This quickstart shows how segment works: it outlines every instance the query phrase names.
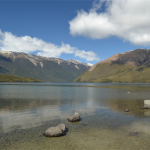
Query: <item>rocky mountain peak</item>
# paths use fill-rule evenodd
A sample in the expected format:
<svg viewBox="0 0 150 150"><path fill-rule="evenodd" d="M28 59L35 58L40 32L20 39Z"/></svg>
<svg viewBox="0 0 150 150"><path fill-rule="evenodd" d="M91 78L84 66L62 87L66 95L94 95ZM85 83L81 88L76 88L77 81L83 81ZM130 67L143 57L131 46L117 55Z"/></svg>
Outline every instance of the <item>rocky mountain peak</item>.
<svg viewBox="0 0 150 150"><path fill-rule="evenodd" d="M65 60L58 58L51 57L51 58L44 57L35 55L33 54L29 54L21 52L1 51L0 49L0 74L4 74L17 76L22 77L28 77L37 79L42 80L45 82L71 82L76 78L82 74L84 72L90 67L88 64L80 62L81 61L75 60Z"/></svg>
<svg viewBox="0 0 150 150"><path fill-rule="evenodd" d="M122 53L118 54L116 54L103 61L99 62L89 69L89 71L92 71L98 64L109 63L115 63L121 65L127 64L131 64L133 66L137 66L135 67L142 65L150 65L150 49L146 49L142 48L144 49L137 49Z"/></svg>
<svg viewBox="0 0 150 150"><path fill-rule="evenodd" d="M0 55L3 55L1 56L6 57L12 60L13 61L15 61L16 58L23 58L27 59L31 62L36 66L38 65L36 64L41 64L39 65L43 68L44 67L43 60L52 61L58 63L59 66L61 63L65 63L70 64L70 63L76 67L78 69L79 69L81 68L77 65L82 65L88 67L92 66L87 63L82 63L79 61L74 59L68 60L64 60L59 58L51 57L50 58L39 56L33 54L29 54L21 52L20 52L4 51L0 50Z"/></svg>

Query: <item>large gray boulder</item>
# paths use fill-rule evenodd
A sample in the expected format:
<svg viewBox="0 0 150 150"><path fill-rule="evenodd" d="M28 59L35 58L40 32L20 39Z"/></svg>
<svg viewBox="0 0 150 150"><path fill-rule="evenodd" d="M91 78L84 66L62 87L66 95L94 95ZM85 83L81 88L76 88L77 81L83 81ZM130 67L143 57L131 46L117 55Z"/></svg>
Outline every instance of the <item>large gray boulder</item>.
<svg viewBox="0 0 150 150"><path fill-rule="evenodd" d="M150 110L150 100L144 100L144 108L149 108Z"/></svg>
<svg viewBox="0 0 150 150"><path fill-rule="evenodd" d="M66 128L64 124L59 124L59 125L55 127L51 127L46 130L44 134L45 136L52 137L56 137L64 135L66 131Z"/></svg>
<svg viewBox="0 0 150 150"><path fill-rule="evenodd" d="M67 117L68 121L73 122L80 121L80 115L77 113L74 114L74 115L68 118Z"/></svg>
<svg viewBox="0 0 150 150"><path fill-rule="evenodd" d="M60 124L56 127L58 127L64 132L66 132L66 126L64 124Z"/></svg>

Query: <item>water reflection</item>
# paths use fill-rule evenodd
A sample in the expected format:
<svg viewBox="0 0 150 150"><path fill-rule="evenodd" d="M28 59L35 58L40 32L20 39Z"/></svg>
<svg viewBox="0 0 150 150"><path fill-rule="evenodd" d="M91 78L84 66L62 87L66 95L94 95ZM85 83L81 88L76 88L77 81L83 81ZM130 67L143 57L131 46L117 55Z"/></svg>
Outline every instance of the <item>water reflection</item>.
<svg viewBox="0 0 150 150"><path fill-rule="evenodd" d="M44 107L46 108L42 109L27 110L23 112L12 113L10 112L5 112L1 111L0 114L1 114L0 118L2 130L5 133L9 132L17 128L14 127L16 126L20 128L18 129L25 129L35 127L41 126L44 122L55 119L61 116L61 113L58 109L57 111L53 109L48 108Z"/></svg>
<svg viewBox="0 0 150 150"><path fill-rule="evenodd" d="M119 144L123 142L119 140L126 140L125 142L128 146L127 142L131 144L129 139L125 139L134 133L138 133L138 138L143 138L150 135L146 135L149 129L150 123L150 110L146 109L142 109L144 100L149 99L150 95L150 85L146 84L132 84L134 85L126 84L72 84L66 83L48 84L44 83L44 84L23 84L16 84L0 85L0 133L4 136L9 139L10 137L9 135L5 134L6 132L14 136L10 141L16 136L16 139L19 140L17 136L19 133L15 131L20 131L21 136L23 136L25 130L30 133L32 128L36 134L40 135L51 125L60 123L64 123L68 126L69 130L66 137L66 142L70 141L71 142L75 140L80 143L80 144L75 145L80 149L85 147L88 149L87 145L84 145L85 141L91 139L89 146L92 145L92 141L95 141L93 146L97 143L98 146L101 142L103 149L108 148L113 149L112 147L115 145L116 150L119 146L114 144L115 143ZM68 123L67 118L75 112L78 112L82 117L82 121L77 124L72 124ZM27 140L31 138L36 141L38 141L37 137L35 137L33 133L29 135L32 137L24 139L26 144ZM131 110L127 113L124 112L125 108ZM62 147L63 142L58 140ZM45 143L45 138L40 140ZM15 144L10 148L15 149ZM75 149L73 145L72 145L71 149ZM42 149L42 143L39 141L40 144ZM4 142L2 137L0 141ZM110 140L112 137L112 145ZM105 136L102 139L101 135ZM52 144L53 147L57 147L55 144L55 146ZM103 142L107 144L107 147L106 146ZM81 140L77 140L78 137ZM19 145L21 143L16 143ZM97 137L97 140L94 138ZM36 143L32 143L33 145Z"/></svg>
<svg viewBox="0 0 150 150"><path fill-rule="evenodd" d="M90 84L86 87L80 87L74 86L68 87L69 83L67 86L44 86L40 84L40 86L35 86L25 85L27 86L22 85L0 85L0 115L3 128L5 127L4 132L8 131L9 127L17 125L22 126L21 128L29 128L35 126L39 126L44 122L56 117L57 116L61 116L62 113L67 113L72 112L73 114L76 110L83 113L89 111L95 112L97 109L108 108L108 107L114 111L123 113L124 109L130 109L129 115L144 116L149 116L150 112L139 108L143 108L143 102L144 98L147 99L150 97L150 92L148 92L148 89L142 90L133 86L130 89L130 93L128 93L129 89L124 89L121 85L110 88L110 86L104 86L104 88L100 88L90 87L94 85ZM23 122L31 122L26 124Z"/></svg>
<svg viewBox="0 0 150 150"><path fill-rule="evenodd" d="M130 131L135 132L143 133L146 134L150 135L150 131L149 133L150 129L150 122L148 121L142 120L144 121L140 122L142 121L134 122L130 125Z"/></svg>

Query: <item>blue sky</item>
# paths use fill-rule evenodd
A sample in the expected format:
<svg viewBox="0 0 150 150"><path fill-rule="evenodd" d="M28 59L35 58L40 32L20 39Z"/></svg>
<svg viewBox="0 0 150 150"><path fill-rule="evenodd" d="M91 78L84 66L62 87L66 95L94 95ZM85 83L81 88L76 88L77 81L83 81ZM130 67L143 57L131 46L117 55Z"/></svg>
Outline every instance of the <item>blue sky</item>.
<svg viewBox="0 0 150 150"><path fill-rule="evenodd" d="M35 54L47 57L57 57L68 60L69 59L76 59L82 62L88 62L94 64L107 58L115 54L124 52L139 48L149 48L150 42L150 16L149 18L150 11L148 7L150 2L145 0L141 0L137 1L133 0L112 0L111 2L107 0L94 1L90 0L86 1L84 0L80 1L76 0L60 1L21 1L14 1L0 1L0 50L24 52L32 54Z"/></svg>

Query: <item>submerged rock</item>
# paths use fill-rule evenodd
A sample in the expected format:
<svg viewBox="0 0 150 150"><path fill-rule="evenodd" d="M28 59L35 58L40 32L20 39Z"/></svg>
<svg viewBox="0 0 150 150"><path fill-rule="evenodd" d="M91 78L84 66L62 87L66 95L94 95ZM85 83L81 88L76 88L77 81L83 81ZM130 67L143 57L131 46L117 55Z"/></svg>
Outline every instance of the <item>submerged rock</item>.
<svg viewBox="0 0 150 150"><path fill-rule="evenodd" d="M144 108L150 108L150 100L144 100Z"/></svg>
<svg viewBox="0 0 150 150"><path fill-rule="evenodd" d="M67 117L68 121L73 122L80 121L80 115L77 113L74 114L74 115L68 118Z"/></svg>
<svg viewBox="0 0 150 150"><path fill-rule="evenodd" d="M140 134L137 132L131 132L130 131L129 136L136 136Z"/></svg>
<svg viewBox="0 0 150 150"><path fill-rule="evenodd" d="M81 124L81 126L88 126L88 124Z"/></svg>
<svg viewBox="0 0 150 150"><path fill-rule="evenodd" d="M55 127L51 127L46 130L44 134L45 136L52 137L56 137L64 135L66 131L66 128L64 124L59 124L59 125Z"/></svg>

